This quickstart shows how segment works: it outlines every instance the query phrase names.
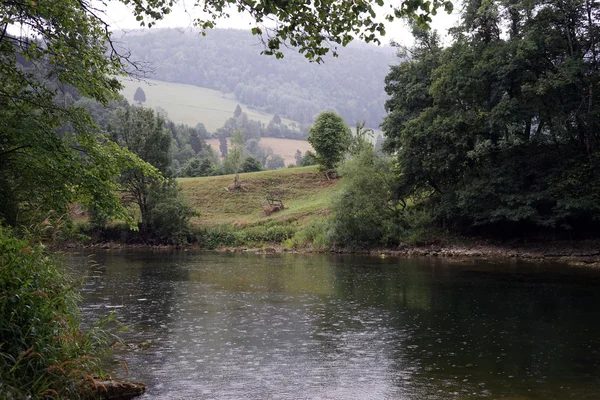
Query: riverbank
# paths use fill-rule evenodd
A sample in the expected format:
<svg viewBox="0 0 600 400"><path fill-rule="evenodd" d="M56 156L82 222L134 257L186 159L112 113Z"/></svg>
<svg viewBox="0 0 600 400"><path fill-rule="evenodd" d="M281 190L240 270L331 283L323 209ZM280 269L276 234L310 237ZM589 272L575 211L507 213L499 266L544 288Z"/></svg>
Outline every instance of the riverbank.
<svg viewBox="0 0 600 400"><path fill-rule="evenodd" d="M130 244L114 242L86 244L74 242L65 243L54 246L60 249L71 248L101 249L110 250L141 249L157 251L208 251L263 254L296 253L363 254L384 257L435 257L467 260L472 259L519 259L533 261L547 261L600 267L600 240L587 240L583 241L560 241L505 244L507 243L479 243L467 245L463 244L431 245L421 246L405 245L395 248L357 249L345 249L341 248L326 250L315 250L311 248L296 249L286 247L278 243L269 243L258 247L248 246L222 246L212 249L204 248L196 243L182 246L162 245L151 246L142 244Z"/></svg>

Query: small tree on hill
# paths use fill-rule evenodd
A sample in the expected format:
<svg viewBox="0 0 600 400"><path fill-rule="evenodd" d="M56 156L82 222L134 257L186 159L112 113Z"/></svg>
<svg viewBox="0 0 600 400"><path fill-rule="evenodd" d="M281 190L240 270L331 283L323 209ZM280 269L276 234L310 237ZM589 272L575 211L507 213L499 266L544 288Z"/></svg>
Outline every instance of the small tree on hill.
<svg viewBox="0 0 600 400"><path fill-rule="evenodd" d="M295 162L297 166L300 166L303 156L302 158L302 153L298 148L295 154Z"/></svg>
<svg viewBox="0 0 600 400"><path fill-rule="evenodd" d="M242 112L242 110L239 104L238 104L234 112L234 117L237 118L241 116Z"/></svg>
<svg viewBox="0 0 600 400"><path fill-rule="evenodd" d="M220 135L219 138L219 148L222 157L226 157L228 153L228 145L227 136L225 135Z"/></svg>
<svg viewBox="0 0 600 400"><path fill-rule="evenodd" d="M138 87L134 95L134 101L136 101L140 105L146 101L146 97L145 93L141 87Z"/></svg>
<svg viewBox="0 0 600 400"><path fill-rule="evenodd" d="M244 173L249 172L254 172L261 171L262 169L262 164L259 160L252 156L248 156L244 161L241 166L240 168L240 172Z"/></svg>
<svg viewBox="0 0 600 400"><path fill-rule="evenodd" d="M329 171L334 170L343 159L351 143L352 138L350 130L347 126L342 118L334 112L330 111L326 111L318 115L313 125L309 131L308 141L316 151L316 158L324 172L329 180Z"/></svg>
<svg viewBox="0 0 600 400"><path fill-rule="evenodd" d="M267 161L267 169L272 170L283 168L285 167L285 161L283 157L279 155L275 154L270 157Z"/></svg>
<svg viewBox="0 0 600 400"><path fill-rule="evenodd" d="M200 134L199 134L195 129L191 131L189 139L189 143L191 146L194 152L196 153L200 152L203 148L205 143Z"/></svg>

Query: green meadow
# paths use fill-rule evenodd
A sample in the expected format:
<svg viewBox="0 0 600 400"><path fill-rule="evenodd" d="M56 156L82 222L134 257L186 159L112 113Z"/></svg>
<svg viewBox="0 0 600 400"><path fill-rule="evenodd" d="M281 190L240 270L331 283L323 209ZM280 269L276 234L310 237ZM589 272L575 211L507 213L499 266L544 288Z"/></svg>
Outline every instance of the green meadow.
<svg viewBox="0 0 600 400"><path fill-rule="evenodd" d="M194 126L202 122L210 133L223 126L228 118L232 117L238 102L231 93L225 93L215 90L186 84L174 83L146 79L142 81L132 80L121 80L124 87L120 93L132 104L135 90L140 87L144 90L146 97L145 106L155 109L159 107L166 111L169 118L175 122ZM274 115L250 109L241 103L240 106L250 119L261 121L267 125ZM284 122L291 124L294 121L283 119Z"/></svg>

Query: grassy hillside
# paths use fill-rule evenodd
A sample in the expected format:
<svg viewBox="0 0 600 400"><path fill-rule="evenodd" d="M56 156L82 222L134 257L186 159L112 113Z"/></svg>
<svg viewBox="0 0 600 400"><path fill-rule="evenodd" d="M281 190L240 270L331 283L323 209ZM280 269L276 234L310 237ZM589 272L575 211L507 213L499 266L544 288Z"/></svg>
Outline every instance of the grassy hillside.
<svg viewBox="0 0 600 400"><path fill-rule="evenodd" d="M307 150L313 150L311 145L306 140L300 140L276 138L261 138L260 143L261 147L265 148L271 148L275 154L282 156L284 158L286 166L290 164L295 164L295 155L297 150L300 150L304 155ZM219 154L219 139L210 139L206 141Z"/></svg>
<svg viewBox="0 0 600 400"><path fill-rule="evenodd" d="M201 215L192 221L196 227L205 226L230 225L241 227L291 221L301 225L313 219L322 217L326 214L329 201L339 188L340 180L328 180L314 167L308 167L240 174L240 178L243 184L243 190L235 190L227 189L234 181L234 175L194 178L185 178L179 179L185 197ZM267 190L280 190L285 210L266 216L260 203L266 198Z"/></svg>
<svg viewBox="0 0 600 400"><path fill-rule="evenodd" d="M144 81L121 80L125 88L120 92L128 101L133 103L133 97L136 90L139 86L145 91L146 99L144 105L155 109L160 107L167 111L169 118L177 123L182 123L192 126L202 122L210 133L223 126L228 118L232 117L238 103L231 94L225 94L216 90L191 85L165 82L148 79ZM272 119L273 115L259 112L249 109L244 105L240 104L243 111L247 113L250 119L258 120L266 124ZM289 124L294 121L282 120Z"/></svg>

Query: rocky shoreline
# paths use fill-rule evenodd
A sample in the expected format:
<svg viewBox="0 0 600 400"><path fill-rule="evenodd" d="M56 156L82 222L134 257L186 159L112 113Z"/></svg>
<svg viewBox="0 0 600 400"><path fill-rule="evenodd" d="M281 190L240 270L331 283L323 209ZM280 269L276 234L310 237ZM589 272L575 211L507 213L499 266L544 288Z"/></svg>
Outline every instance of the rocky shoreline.
<svg viewBox="0 0 600 400"><path fill-rule="evenodd" d="M211 251L264 254L291 253L322 253L345 254L363 254L396 257L428 257L474 259L518 259L534 261L546 261L561 262L578 265L600 266L600 240L587 240L585 241L561 241L506 244L502 243L454 244L417 246L405 245L394 248L351 250L341 248L328 251L315 251L309 248L301 249L289 249L277 244L270 244L260 247L222 247ZM114 250L125 249L141 249L157 251L210 251L193 244L185 246L129 244L115 242L86 244L69 242L56 247L60 249L68 249L77 248Z"/></svg>

